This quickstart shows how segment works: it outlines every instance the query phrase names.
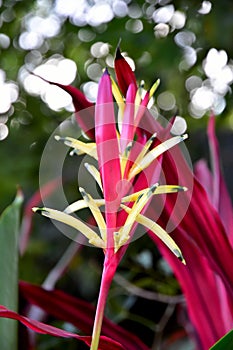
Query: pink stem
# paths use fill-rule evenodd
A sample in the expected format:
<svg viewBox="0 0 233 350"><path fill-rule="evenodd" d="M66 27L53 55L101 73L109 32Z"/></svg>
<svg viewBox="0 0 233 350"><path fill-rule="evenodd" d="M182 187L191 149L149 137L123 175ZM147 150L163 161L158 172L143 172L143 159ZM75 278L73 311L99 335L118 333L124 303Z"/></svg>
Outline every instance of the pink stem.
<svg viewBox="0 0 233 350"><path fill-rule="evenodd" d="M107 300L109 290L116 270L118 264L117 263L116 256L110 253L110 257L107 251L105 257L104 264L101 281L100 289L99 294L96 311L93 329L92 336L91 350L98 350L98 347L99 341L102 325L104 314L104 312Z"/></svg>

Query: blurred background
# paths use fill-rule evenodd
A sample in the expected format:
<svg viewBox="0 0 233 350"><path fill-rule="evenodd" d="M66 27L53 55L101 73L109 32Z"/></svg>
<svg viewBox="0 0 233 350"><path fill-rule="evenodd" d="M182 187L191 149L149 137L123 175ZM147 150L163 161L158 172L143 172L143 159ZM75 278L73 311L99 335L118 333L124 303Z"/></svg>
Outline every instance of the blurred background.
<svg viewBox="0 0 233 350"><path fill-rule="evenodd" d="M121 51L135 72L138 82L143 80L145 88L149 88L159 77L161 83L155 95L156 112L168 119L175 115L180 116L180 128L190 134L186 145L194 162L202 157L208 158L206 127L210 110L216 115L217 132L220 142L222 164L228 187L232 197L233 193L232 171L233 117L232 85L233 81L233 4L232 0L212 1L180 0L176 1L164 0L131 1L127 0L40 0L34 1L0 0L0 192L0 213L13 200L18 185L22 189L26 203L38 189L40 157L49 136L59 124L73 113L72 101L68 94L30 74L31 70L49 80L64 84L73 84L84 92L90 101L95 101L98 84L103 68L107 66L112 74L115 51L120 39ZM183 302L175 304L163 303L129 294L124 287L124 281L120 279L114 283L109 300L107 314L113 321L118 322L139 335L144 342L155 349L171 339L180 339L179 349L192 349L192 343L187 340L182 332L185 315L185 308ZM132 244L120 268L121 275L138 287L173 297L180 293L179 286L169 268L149 240L144 236L139 243ZM68 239L62 236L48 220L35 217L27 250L20 260L20 278L41 284L54 264L59 260L70 243ZM75 256L67 272L58 283L58 287L94 303L96 299L101 271L102 252L85 247ZM39 338L38 349L61 349L66 343L67 349L81 349L75 341L54 339L44 336ZM170 341L166 348L173 349Z"/></svg>

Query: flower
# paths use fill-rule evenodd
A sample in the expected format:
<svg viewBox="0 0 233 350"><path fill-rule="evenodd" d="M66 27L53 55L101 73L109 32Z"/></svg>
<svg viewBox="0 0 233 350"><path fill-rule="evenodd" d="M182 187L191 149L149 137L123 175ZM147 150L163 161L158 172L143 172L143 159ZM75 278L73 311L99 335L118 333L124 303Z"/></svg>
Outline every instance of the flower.
<svg viewBox="0 0 233 350"><path fill-rule="evenodd" d="M118 48L115 63L115 70L119 88L110 76L106 69L100 80L97 99L94 114L94 129L89 113L88 119L84 121L79 113L80 106L86 105L90 107L80 91L72 87L59 86L67 91L72 95L76 111L77 120L84 130L95 142L85 143L67 136L63 137L56 136L57 140L63 142L73 149L73 153L89 155L98 161L98 169L90 164L85 164L86 168L94 178L103 194L103 199L96 199L83 188L79 189L83 199L76 202L67 207L63 212L48 208L33 208L34 211L75 228L87 238L90 244L103 249L105 257L102 278L97 306L91 346L92 350L98 349L98 345L105 305L109 289L117 267L133 237L136 227L135 223L139 223L152 232L167 246L178 259L185 264L185 260L179 247L175 242L159 224L144 215L153 195L175 193L188 189L179 185L161 185L155 181L159 172L154 163L166 152L187 138L187 135L169 137L162 142L157 136L156 132L149 136L147 130L143 130L140 122L146 112L146 107L158 85L158 81L142 96L140 86L138 90L134 74ZM85 223L70 214L84 208L89 208L99 229L99 233L97 233ZM114 97L119 109L117 124L114 108ZM100 209L103 205L105 207L104 214ZM76 102L81 98L81 103Z"/></svg>

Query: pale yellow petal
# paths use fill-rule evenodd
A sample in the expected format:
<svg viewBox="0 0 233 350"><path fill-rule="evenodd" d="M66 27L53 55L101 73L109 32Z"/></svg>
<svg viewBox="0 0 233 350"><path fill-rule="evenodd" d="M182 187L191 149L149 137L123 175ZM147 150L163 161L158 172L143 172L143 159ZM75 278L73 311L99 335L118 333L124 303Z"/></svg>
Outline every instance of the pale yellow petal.
<svg viewBox="0 0 233 350"><path fill-rule="evenodd" d="M121 133L121 131L122 125L124 113L125 105L123 97L117 85L113 79L111 77L112 87L112 92L115 99L117 103L119 109L118 112L118 128Z"/></svg>
<svg viewBox="0 0 233 350"><path fill-rule="evenodd" d="M98 234L80 220L72 216L60 211L48 208L32 208L33 211L38 213L51 219L56 220L69 226L74 228L82 233L89 241L89 242L97 247L105 248L105 244L103 240L97 235Z"/></svg>
<svg viewBox="0 0 233 350"><path fill-rule="evenodd" d="M141 163L140 162L143 158L149 149L154 140L155 140L157 133L154 133L149 139L146 143L137 157L135 161L135 164Z"/></svg>
<svg viewBox="0 0 233 350"><path fill-rule="evenodd" d="M149 92L150 99L152 96L153 96L158 87L160 83L160 79L157 79L157 80L152 86Z"/></svg>
<svg viewBox="0 0 233 350"><path fill-rule="evenodd" d="M124 225L119 231L119 240L117 249L128 241L130 237L130 232L138 214L140 213L152 195L157 185L158 184L156 184L147 189L142 193L138 197L133 206L126 220Z"/></svg>
<svg viewBox="0 0 233 350"><path fill-rule="evenodd" d="M175 185L159 185L156 189L154 193L155 194L164 194L180 192L189 190L187 188L187 187Z"/></svg>
<svg viewBox="0 0 233 350"><path fill-rule="evenodd" d="M137 164L135 163L130 170L129 175L129 179L133 178L135 176L150 165L152 161L165 152L187 138L187 134L180 136L176 136L169 139L160 144L147 153L143 159L138 163Z"/></svg>
<svg viewBox="0 0 233 350"><path fill-rule="evenodd" d="M143 87L142 85L140 86L139 87L136 94L135 101L135 103L136 111L137 109L140 105L142 97L142 93Z"/></svg>
<svg viewBox="0 0 233 350"><path fill-rule="evenodd" d="M71 204L67 207L66 207L64 211L66 214L70 214L80 210L86 208L87 206L86 202L82 199L82 200L75 201L75 202Z"/></svg>
<svg viewBox="0 0 233 350"><path fill-rule="evenodd" d="M81 200L76 201L68 206L64 211L65 213L70 214L80 210L88 207L86 202L83 199ZM96 204L96 205L100 207L101 206L105 205L105 203L104 199L96 199L94 200Z"/></svg>
<svg viewBox="0 0 233 350"><path fill-rule="evenodd" d="M182 191L186 191L187 189L188 188L176 185L162 185L156 184L156 186L153 192L153 196L155 194L163 194L174 193ZM131 194L122 198L121 202L123 203L128 202L132 202L136 201L139 196L143 194L146 190L149 190L149 188L147 188Z"/></svg>
<svg viewBox="0 0 233 350"><path fill-rule="evenodd" d="M90 173L98 184L100 188L102 191L103 192L101 177L100 173L95 167L95 166L88 163L85 163L84 165L89 173Z"/></svg>
<svg viewBox="0 0 233 350"><path fill-rule="evenodd" d="M112 92L115 99L118 105L119 104L124 105L124 100L122 95L116 83L112 77L111 78L112 88Z"/></svg>
<svg viewBox="0 0 233 350"><path fill-rule="evenodd" d="M137 201L139 196L141 196L147 192L151 190L151 187L148 187L144 189L133 193L127 196L123 197L121 201L122 203L129 202L133 202ZM159 184L157 183L153 185L154 191L155 192L157 188L158 185L159 187Z"/></svg>
<svg viewBox="0 0 233 350"><path fill-rule="evenodd" d="M185 264L185 260L180 249L176 243L175 242L163 228L152 220L148 218L141 214L137 214L136 221L140 224L144 226L154 233L157 237L161 239L163 242L183 264ZM132 210L124 205L120 205L126 212L130 214Z"/></svg>
<svg viewBox="0 0 233 350"><path fill-rule="evenodd" d="M91 156L96 159L98 159L97 153L96 144L92 142L93 143L85 143L74 138L68 137L61 137L56 135L55 138L56 140L61 141L68 146L74 149L73 152L79 155L83 154L87 154Z"/></svg>
<svg viewBox="0 0 233 350"><path fill-rule="evenodd" d="M91 211L95 219L97 224L100 231L101 236L104 242L106 242L106 234L107 230L105 221L101 212L95 201L90 194L86 193L86 191L82 188L81 187L79 188L81 195L82 195L84 200Z"/></svg>
<svg viewBox="0 0 233 350"><path fill-rule="evenodd" d="M124 176L125 170L126 165L129 159L129 155L133 145L133 141L129 142L124 151L121 157L120 156L121 172L122 176Z"/></svg>

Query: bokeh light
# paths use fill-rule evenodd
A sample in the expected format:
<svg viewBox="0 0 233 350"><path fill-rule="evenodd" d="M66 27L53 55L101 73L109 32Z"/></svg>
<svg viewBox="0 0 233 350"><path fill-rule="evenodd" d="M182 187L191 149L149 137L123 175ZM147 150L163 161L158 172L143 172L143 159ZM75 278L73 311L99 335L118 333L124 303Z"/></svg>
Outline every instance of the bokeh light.
<svg viewBox="0 0 233 350"><path fill-rule="evenodd" d="M53 14L46 17L42 17L31 13L24 18L23 22L25 30L20 35L19 40L19 44L22 49L27 50L37 49L41 47L44 42L44 39L53 37L57 35L60 31L61 23L58 17Z"/></svg>
<svg viewBox="0 0 233 350"><path fill-rule="evenodd" d="M56 111L63 108L71 109L72 100L69 94L59 88L44 81L40 78L43 78L49 81L60 83L66 85L70 85L75 78L77 73L77 67L74 61L70 60L58 55L55 55L42 64L37 67L33 72L36 76L32 74L25 69L26 67L21 70L20 75L20 79L24 87L27 92L33 95L38 95L48 104L50 108Z"/></svg>
<svg viewBox="0 0 233 350"><path fill-rule="evenodd" d="M182 117L180 116L176 116L176 117L171 129L171 133L174 135L181 135L185 133L187 129L187 124L186 120Z"/></svg>
<svg viewBox="0 0 233 350"><path fill-rule="evenodd" d="M10 45L10 39L8 35L1 33L0 34L0 48L5 49L7 49Z"/></svg>
<svg viewBox="0 0 233 350"><path fill-rule="evenodd" d="M160 94L159 95L157 99L157 103L160 108L165 111L168 111L173 110L176 104L176 100L174 95L170 92L169 91L165 91Z"/></svg>
<svg viewBox="0 0 233 350"><path fill-rule="evenodd" d="M205 15L207 14L211 11L212 7L212 3L209 1L203 1L199 10L198 11L199 14Z"/></svg>
<svg viewBox="0 0 233 350"><path fill-rule="evenodd" d="M202 80L201 78L196 76L192 76L187 79L185 84L186 88L189 92L191 101L189 106L189 110L192 116L196 118L200 118L207 112L211 110L217 115L222 113L225 108L226 104L225 100L225 96L230 90L230 86L233 81L233 65L230 63L228 63L228 58L227 53L223 50L218 50L214 48L211 48L204 59L202 64L206 79Z"/></svg>
<svg viewBox="0 0 233 350"><path fill-rule="evenodd" d="M9 131L8 126L6 124L2 123L0 123L0 141L5 140L3 139L7 138Z"/></svg>
<svg viewBox="0 0 233 350"><path fill-rule="evenodd" d="M101 25L101 24L110 22L114 17L124 17L129 14L128 1L119 0L99 1L92 2L85 0L79 0L77 3L77 0L68 0L64 2L63 0L55 0L55 13L59 16L63 18L69 18L74 25L81 26L89 25L95 27Z"/></svg>
<svg viewBox="0 0 233 350"><path fill-rule="evenodd" d="M158 8L160 9L155 10L152 17L155 23L167 23L171 20L174 13L175 12L174 5L168 5L166 6Z"/></svg>
<svg viewBox="0 0 233 350"><path fill-rule="evenodd" d="M9 118L14 112L14 110L13 103L17 101L19 93L18 85L14 82L6 80L6 74L4 70L0 69L0 97L1 95L0 102L0 141L4 140L8 136L9 132L8 126L5 124L7 123Z"/></svg>
<svg viewBox="0 0 233 350"><path fill-rule="evenodd" d="M10 109L12 105L12 103L16 102L16 101L18 97L18 87L15 82L10 82L6 81L6 75L4 71L0 69L0 97L1 95L0 104L0 114L2 114L7 113Z"/></svg>
<svg viewBox="0 0 233 350"><path fill-rule="evenodd" d="M138 33L142 31L143 29L143 22L141 20L137 19L131 19L127 21L125 27L127 30L133 33Z"/></svg>

